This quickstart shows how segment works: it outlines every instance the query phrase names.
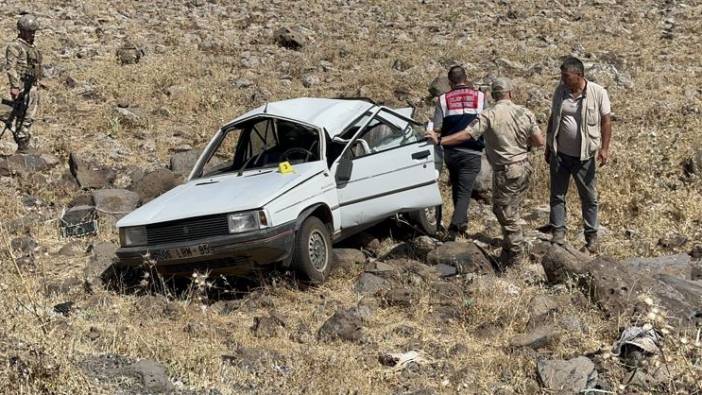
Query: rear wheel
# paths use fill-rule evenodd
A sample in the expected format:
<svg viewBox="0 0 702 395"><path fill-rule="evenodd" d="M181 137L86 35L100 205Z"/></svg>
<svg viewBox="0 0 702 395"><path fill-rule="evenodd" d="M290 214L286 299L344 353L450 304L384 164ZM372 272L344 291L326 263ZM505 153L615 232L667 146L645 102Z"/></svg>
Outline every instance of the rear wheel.
<svg viewBox="0 0 702 395"><path fill-rule="evenodd" d="M428 235L432 236L436 235L438 230L437 211L441 206L435 206L411 212L409 216L411 221L415 223L420 229Z"/></svg>
<svg viewBox="0 0 702 395"><path fill-rule="evenodd" d="M327 227L321 220L316 217L309 217L303 223L298 232L295 243L295 249L293 253L293 266L304 275L311 283L320 284L324 282L331 271L332 263L331 255L332 247L331 238Z"/></svg>

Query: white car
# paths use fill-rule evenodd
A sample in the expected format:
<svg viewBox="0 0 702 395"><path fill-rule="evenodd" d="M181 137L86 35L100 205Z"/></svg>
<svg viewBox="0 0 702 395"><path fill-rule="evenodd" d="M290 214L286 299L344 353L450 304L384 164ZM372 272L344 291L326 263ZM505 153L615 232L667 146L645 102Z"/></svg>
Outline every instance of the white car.
<svg viewBox="0 0 702 395"><path fill-rule="evenodd" d="M121 247L117 252L121 264L140 265L147 260L155 261L157 270L169 274L184 274L200 271L235 274L264 264L277 263L294 267L315 283L323 282L332 268L332 243L340 240L399 213L407 213L424 231L433 232L436 226L433 208L441 204L433 145L423 137L424 128L411 118L411 109L395 110L360 99L299 98L266 104L239 117L222 127L206 147L190 174L187 181L125 216L118 223Z"/></svg>

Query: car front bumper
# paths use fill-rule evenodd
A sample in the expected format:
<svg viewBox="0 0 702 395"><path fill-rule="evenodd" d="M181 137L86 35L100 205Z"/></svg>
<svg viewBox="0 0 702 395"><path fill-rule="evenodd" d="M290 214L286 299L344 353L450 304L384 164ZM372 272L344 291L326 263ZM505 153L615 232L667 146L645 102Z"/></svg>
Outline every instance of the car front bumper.
<svg viewBox="0 0 702 395"><path fill-rule="evenodd" d="M116 252L120 265L133 266L141 266L150 262L155 264L155 268L160 272L166 274L189 274L195 271L217 274L233 274L247 272L258 266L283 261L290 257L294 248L295 222L271 228L242 234L235 234L182 242L146 246L128 247L119 248Z"/></svg>

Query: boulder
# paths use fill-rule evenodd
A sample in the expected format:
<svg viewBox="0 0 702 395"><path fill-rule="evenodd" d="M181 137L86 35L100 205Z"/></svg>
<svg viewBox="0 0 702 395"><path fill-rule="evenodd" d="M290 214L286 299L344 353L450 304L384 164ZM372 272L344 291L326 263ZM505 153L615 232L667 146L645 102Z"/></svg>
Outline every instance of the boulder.
<svg viewBox="0 0 702 395"><path fill-rule="evenodd" d="M374 294L382 290L387 290L391 288L391 285L389 281L383 278L373 274L369 273L363 273L358 280L354 288L355 291L360 294Z"/></svg>
<svg viewBox="0 0 702 395"><path fill-rule="evenodd" d="M417 304L419 299L417 292L410 288L402 287L404 288L394 288L382 294L381 300L384 306L410 307Z"/></svg>
<svg viewBox="0 0 702 395"><path fill-rule="evenodd" d="M86 189L99 189L109 187L114 181L116 177L114 170L100 165L92 161L86 159L75 153L71 153L69 156L69 168L71 173L75 178L81 188Z"/></svg>
<svg viewBox="0 0 702 395"><path fill-rule="evenodd" d="M187 177L195 165L197 161L201 154L201 150L190 150L188 151L178 152L173 154L170 158L169 165L170 170L176 174L180 176Z"/></svg>
<svg viewBox="0 0 702 395"><path fill-rule="evenodd" d="M447 242L429 253L427 257L427 263L434 265L444 264L454 266L460 274L473 273L484 274L495 273L491 263L479 248L474 243L454 242Z"/></svg>
<svg viewBox="0 0 702 395"><path fill-rule="evenodd" d="M145 54L144 50L139 48L135 45L129 42L125 42L116 52L116 56L119 64L122 65L130 65L139 63L141 59Z"/></svg>
<svg viewBox="0 0 702 395"><path fill-rule="evenodd" d="M540 380L544 388L553 393L564 394L580 394L586 390L595 388L597 380L598 374L592 361L586 357L582 356L568 360L540 360L537 364L537 372Z"/></svg>
<svg viewBox="0 0 702 395"><path fill-rule="evenodd" d="M528 305L528 309L530 316L530 321L539 322L544 322L552 312L559 310L560 304L556 297L548 295L537 295L532 298Z"/></svg>
<svg viewBox="0 0 702 395"><path fill-rule="evenodd" d="M649 274L668 274L672 276L693 280L692 275L695 266L690 255L686 254L677 254L675 255L669 255L651 258L642 258L636 257L623 260L621 264L629 266L634 270L638 272L643 272Z"/></svg>
<svg viewBox="0 0 702 395"><path fill-rule="evenodd" d="M350 273L365 262L366 258L361 250L349 248L336 248L332 250L334 266L339 270L346 273Z"/></svg>
<svg viewBox="0 0 702 395"><path fill-rule="evenodd" d="M278 336L286 326L284 319L276 313L271 313L267 316L260 316L254 317L254 322L251 328L254 336L261 338L268 338Z"/></svg>
<svg viewBox="0 0 702 395"><path fill-rule="evenodd" d="M178 185L178 180L176 175L171 171L167 169L157 169L157 170L144 174L142 178L137 178L132 184L129 189L137 193L142 203L145 203L157 197Z"/></svg>
<svg viewBox="0 0 702 395"><path fill-rule="evenodd" d="M148 393L172 393L175 388L168 376L166 367L156 361L147 359L136 362L128 366L124 371L124 375L133 377L137 379L143 388L144 391Z"/></svg>
<svg viewBox="0 0 702 395"><path fill-rule="evenodd" d="M298 31L292 29L288 27L281 27L274 32L274 40L279 46L290 49L295 50L299 50L303 48L306 44L306 40L302 33Z"/></svg>
<svg viewBox="0 0 702 395"><path fill-rule="evenodd" d="M85 249L82 244L78 241L71 241L61 247L57 254L61 256L70 257L80 256L85 253Z"/></svg>
<svg viewBox="0 0 702 395"><path fill-rule="evenodd" d="M553 246L542 262L548 278L552 284L565 282L569 277L577 277L583 288L589 295L604 311L612 316L624 315L637 311L639 299L651 296L667 314L670 324L677 328L694 327L702 322L702 312L698 304L702 297L702 282L690 280L670 274L675 272L680 261L668 260L672 269L665 269L665 260L661 260L654 264L650 261L622 263L606 258L591 259L574 253L572 248Z"/></svg>
<svg viewBox="0 0 702 395"><path fill-rule="evenodd" d="M430 95L435 98L451 90L450 81L449 83L448 77L444 76L439 76L430 82L428 89Z"/></svg>
<svg viewBox="0 0 702 395"><path fill-rule="evenodd" d="M510 345L517 348L522 347L528 347L536 350L547 346L555 339L558 334L558 330L550 325L544 325L535 328L525 333L514 336L510 341Z"/></svg>
<svg viewBox="0 0 702 395"><path fill-rule="evenodd" d="M14 175L27 176L31 175L35 173L47 170L57 165L59 161L55 156L48 154L15 154L4 158L0 159L0 176L10 176Z"/></svg>
<svg viewBox="0 0 702 395"><path fill-rule="evenodd" d="M12 240L10 244L13 251L17 254L24 256L28 256L32 255L37 251L39 247L36 241L32 238L28 236L22 236L16 238Z"/></svg>
<svg viewBox="0 0 702 395"><path fill-rule="evenodd" d="M362 320L353 308L348 310L339 310L323 324L318 333L319 339L327 341L340 340L352 342L358 342L362 340L363 336L363 329Z"/></svg>
<svg viewBox="0 0 702 395"><path fill-rule="evenodd" d="M109 214L119 218L134 210L138 205L140 198L138 194L129 190L119 189L101 189L99 190L93 191L93 196L97 210L101 213Z"/></svg>

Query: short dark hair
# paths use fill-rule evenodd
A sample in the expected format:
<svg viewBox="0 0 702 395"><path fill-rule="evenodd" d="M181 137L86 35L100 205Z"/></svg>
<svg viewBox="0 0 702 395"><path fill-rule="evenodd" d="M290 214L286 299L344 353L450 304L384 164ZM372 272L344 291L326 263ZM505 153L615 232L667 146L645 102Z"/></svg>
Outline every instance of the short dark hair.
<svg viewBox="0 0 702 395"><path fill-rule="evenodd" d="M448 72L448 77L449 81L453 84L458 84L466 82L467 76L465 69L459 65L455 65L450 68Z"/></svg>
<svg viewBox="0 0 702 395"><path fill-rule="evenodd" d="M566 58L563 62L560 67L561 71L575 72L581 75L584 75L584 65L578 58L570 56Z"/></svg>

